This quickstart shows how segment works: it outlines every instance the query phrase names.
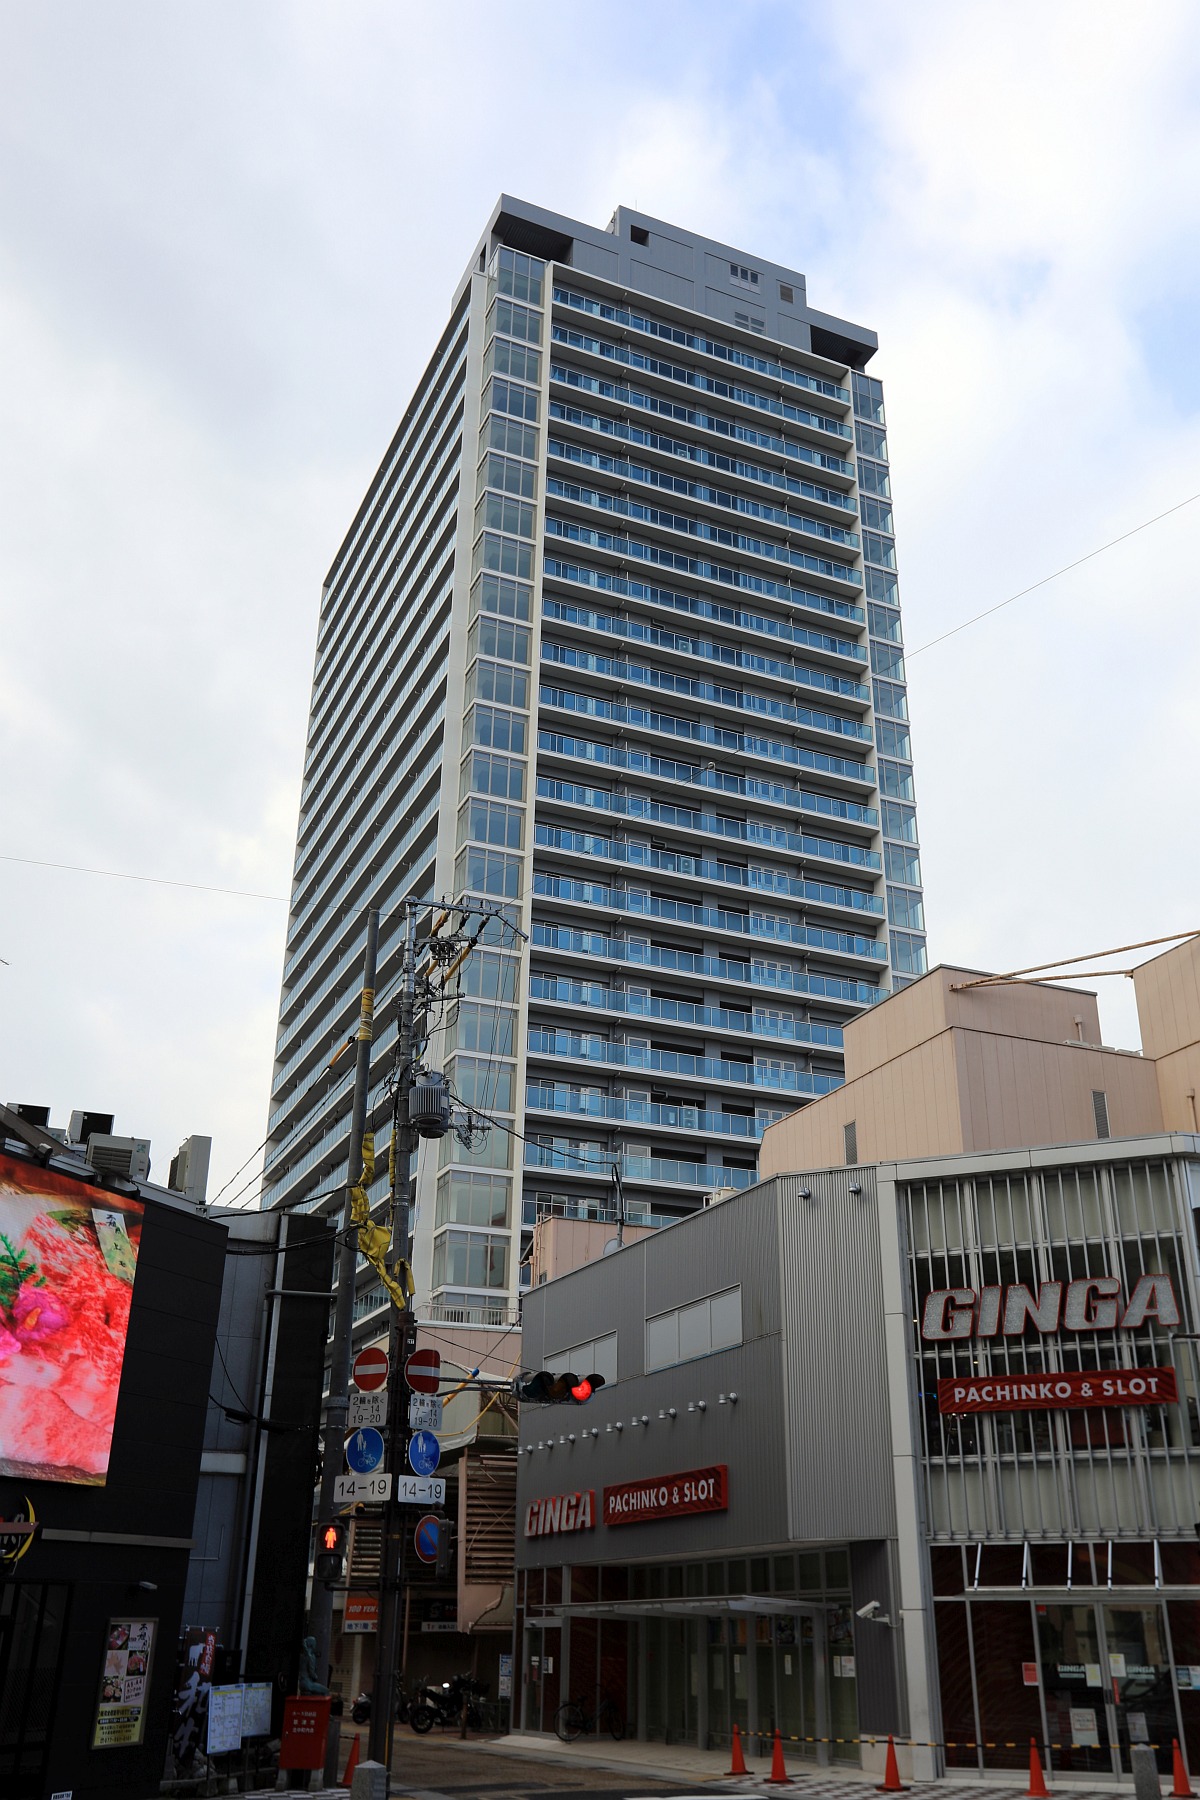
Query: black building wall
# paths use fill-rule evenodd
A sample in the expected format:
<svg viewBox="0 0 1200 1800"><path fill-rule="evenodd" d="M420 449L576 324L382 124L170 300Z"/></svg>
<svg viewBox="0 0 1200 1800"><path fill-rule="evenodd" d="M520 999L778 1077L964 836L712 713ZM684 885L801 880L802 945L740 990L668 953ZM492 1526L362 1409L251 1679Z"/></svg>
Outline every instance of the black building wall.
<svg viewBox="0 0 1200 1800"><path fill-rule="evenodd" d="M14 1518L28 1500L43 1528L7 1581L3 1605L11 1620L34 1609L18 1607L19 1589L33 1602L50 1586L65 1602L65 1625L54 1668L43 1668L21 1694L20 1646L0 1642L0 1666L8 1658L3 1735L29 1746L20 1767L0 1768L5 1800L43 1800L49 1793L68 1791L78 1800L116 1793L128 1800L157 1794L163 1768L226 1242L225 1228L189 1208L143 1195L146 1202L106 1484L97 1488L19 1479L0 1479L0 1517ZM122 1616L156 1621L143 1742L136 1747L91 1749L109 1620ZM103 1204L103 1190L84 1188L90 1204Z"/></svg>

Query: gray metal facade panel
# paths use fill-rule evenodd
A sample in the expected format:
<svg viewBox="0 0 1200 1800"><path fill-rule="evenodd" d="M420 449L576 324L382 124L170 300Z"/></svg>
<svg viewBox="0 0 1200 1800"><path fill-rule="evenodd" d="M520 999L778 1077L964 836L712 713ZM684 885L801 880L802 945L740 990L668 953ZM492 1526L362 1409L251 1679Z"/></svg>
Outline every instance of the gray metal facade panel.
<svg viewBox="0 0 1200 1800"><path fill-rule="evenodd" d="M781 1179L780 1211L784 1318L784 1365L790 1417L789 1471L791 1535L798 1540L885 1538L895 1534L895 1514L885 1353L883 1292L874 1168L852 1167ZM800 1187L808 1187L811 1198L801 1199ZM862 1187L861 1194L850 1194L851 1184Z"/></svg>
<svg viewBox="0 0 1200 1800"><path fill-rule="evenodd" d="M565 1406L521 1408L520 1442L536 1447L518 1461L517 1566L553 1566L565 1562L640 1561L729 1554L787 1542L786 1461L779 1421L783 1404L779 1336L768 1336L602 1390L585 1408ZM599 1522L604 1486L684 1472L723 1463L728 1466L729 1510L609 1528ZM594 1489L597 1523L594 1530L532 1539L524 1538L524 1513L532 1498ZM719 1395L733 1390L738 1403L719 1405ZM659 1420L658 1413L675 1406L676 1420ZM706 1401L705 1412L687 1410L698 1398ZM553 1435L553 1451L535 1448ZM629 1422L644 1415L651 1421L645 1426ZM576 1444L559 1442L574 1432ZM595 1427L600 1436L584 1438Z"/></svg>
<svg viewBox="0 0 1200 1800"><path fill-rule="evenodd" d="M529 1567L608 1558L650 1559L668 1552L674 1557L735 1552L787 1541L787 1462L784 1431L776 1182L768 1182L529 1293L525 1303L525 1363L532 1368L540 1357L617 1329L619 1381L583 1407L522 1408L519 1441L536 1449L520 1458L518 1480L518 1564ZM529 1540L523 1538L523 1512L532 1498L594 1488L598 1507L603 1486L723 1463L729 1465L729 1512ZM645 1375L644 1370L645 1318L737 1284L742 1288L743 1344ZM536 1448L549 1434L556 1440L553 1452ZM721 1405L719 1396L736 1391L737 1403ZM658 1413L674 1406L676 1420L659 1420ZM688 1405L702 1399L707 1410L688 1413ZM648 1426L629 1424L646 1414ZM574 1431L576 1444L559 1443ZM606 1429L620 1419L622 1433Z"/></svg>
<svg viewBox="0 0 1200 1800"><path fill-rule="evenodd" d="M781 1314L774 1219L776 1183L767 1182L745 1192L530 1292L523 1311L523 1360L526 1367L539 1366L543 1358L616 1329L618 1336L618 1369L621 1380L644 1373L645 1319L737 1284L742 1286L743 1333L746 1338L778 1332Z"/></svg>

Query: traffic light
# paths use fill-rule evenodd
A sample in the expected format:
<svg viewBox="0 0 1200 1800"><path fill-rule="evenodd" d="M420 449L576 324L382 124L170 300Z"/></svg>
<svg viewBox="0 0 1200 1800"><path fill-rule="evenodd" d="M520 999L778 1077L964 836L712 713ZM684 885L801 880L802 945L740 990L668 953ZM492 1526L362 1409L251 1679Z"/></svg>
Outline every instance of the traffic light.
<svg viewBox="0 0 1200 1800"><path fill-rule="evenodd" d="M514 1380L513 1389L515 1396L524 1403L552 1404L563 1403L583 1405L590 1399L595 1391L605 1384L602 1376L594 1372L581 1378L572 1372L555 1373L544 1371L524 1372Z"/></svg>
<svg viewBox="0 0 1200 1800"><path fill-rule="evenodd" d="M456 1571L456 1536L448 1518L442 1516L439 1521L436 1566L435 1571L437 1580L447 1582L454 1578Z"/></svg>
<svg viewBox="0 0 1200 1800"><path fill-rule="evenodd" d="M319 1527L314 1568L314 1578L329 1585L340 1581L344 1572L347 1541L347 1525L341 1520L330 1520Z"/></svg>

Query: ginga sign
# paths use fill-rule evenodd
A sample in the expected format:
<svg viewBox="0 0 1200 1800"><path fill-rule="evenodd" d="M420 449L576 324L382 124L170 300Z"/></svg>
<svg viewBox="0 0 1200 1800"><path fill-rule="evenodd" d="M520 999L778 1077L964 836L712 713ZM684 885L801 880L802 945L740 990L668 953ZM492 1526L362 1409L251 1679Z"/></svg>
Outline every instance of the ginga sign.
<svg viewBox="0 0 1200 1800"><path fill-rule="evenodd" d="M1116 1277L1096 1277L1041 1283L1036 1295L1025 1284L932 1290L925 1300L922 1315L922 1337L928 1341L1021 1336L1031 1327L1043 1335L1060 1331L1091 1332L1140 1329L1150 1320L1162 1328L1175 1328L1181 1323L1180 1308L1170 1278L1162 1273L1141 1275L1124 1305L1121 1284Z"/></svg>
<svg viewBox="0 0 1200 1800"><path fill-rule="evenodd" d="M592 1529L595 1524L595 1502L594 1489L531 1501L525 1513L524 1536L528 1538Z"/></svg>

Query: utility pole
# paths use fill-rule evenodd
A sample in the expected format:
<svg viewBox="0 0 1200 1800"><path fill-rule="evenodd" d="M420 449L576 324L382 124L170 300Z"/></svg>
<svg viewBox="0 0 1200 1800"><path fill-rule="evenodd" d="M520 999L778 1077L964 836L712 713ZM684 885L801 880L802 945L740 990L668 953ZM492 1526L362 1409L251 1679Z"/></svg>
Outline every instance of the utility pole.
<svg viewBox="0 0 1200 1800"><path fill-rule="evenodd" d="M336 1292L328 1399L325 1411L318 1521L331 1519L336 1511L335 1483L342 1472L352 1354L353 1310L357 1253L349 1237L353 1189L360 1180L369 1087L380 913L373 907L367 914L363 983L360 1006L345 1197L340 1238L340 1268ZM308 1625L316 1644L315 1666L319 1677L328 1678L333 1605L333 1587L314 1578ZM339 1722L332 1720L326 1762L326 1785L336 1782Z"/></svg>
<svg viewBox="0 0 1200 1800"><path fill-rule="evenodd" d="M444 1137L451 1124L450 1100L442 1078L420 1068L418 1018L432 1003L449 998L448 985L492 920L499 920L520 939L526 938L504 905L464 900L444 901L409 896L398 903L406 918L399 985L390 1196L390 1241L385 1258L369 1245L363 1251L391 1290L385 1472L391 1477L392 1495L383 1503L379 1626L369 1740L370 1756L390 1768L402 1607L404 1538L411 1515L397 1495L408 1449L409 1413L405 1365L416 1344L416 1321L401 1265L409 1265L412 1204L411 1157L417 1136ZM336 1297L318 1520L330 1520L337 1513L336 1486L344 1458L352 1354L353 1314L359 1247L373 1223L353 1216L354 1194L363 1172L379 922L378 909L370 910L367 923L367 946L359 1029L340 1269ZM309 1628L316 1641L318 1670L329 1667L333 1587L314 1580ZM324 1781L330 1786L337 1781L338 1722L331 1722ZM428 934L418 948L417 921L422 914L436 914ZM413 1088L421 1087L421 1104L414 1118ZM473 935L466 932L468 918L478 921ZM407 1301L402 1308L395 1297L399 1290ZM452 929L446 937L438 935L448 922Z"/></svg>
<svg viewBox="0 0 1200 1800"><path fill-rule="evenodd" d="M402 1471L408 1427L405 1364L416 1343L415 1318L410 1304L402 1312L392 1306L390 1322L386 1466L393 1476L393 1494L382 1508L381 1569L375 1676L369 1734L369 1757L391 1768L401 1610L401 1575L404 1551L404 1512L395 1499L395 1486ZM416 973L416 908L407 907L399 1008L398 1073L394 1118L395 1142L391 1163L391 1262L410 1263L411 1178L412 1132L408 1102L415 1061Z"/></svg>

